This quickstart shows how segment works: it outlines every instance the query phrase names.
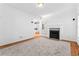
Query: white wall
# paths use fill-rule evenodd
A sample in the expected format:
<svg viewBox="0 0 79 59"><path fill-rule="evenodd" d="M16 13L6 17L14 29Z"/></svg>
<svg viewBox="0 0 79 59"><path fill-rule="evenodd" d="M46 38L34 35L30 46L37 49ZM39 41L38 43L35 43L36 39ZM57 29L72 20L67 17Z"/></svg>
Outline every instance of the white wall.
<svg viewBox="0 0 79 59"><path fill-rule="evenodd" d="M77 21L76 20L74 21L72 20L74 16L76 19L76 13L77 15L76 10L76 9L75 5L70 5L68 6L67 4L67 7L65 7L58 11L54 13L50 13L46 16L48 17L44 17L42 18L43 22L42 23L44 24L45 28L46 29L42 30L42 35L44 36L48 36L49 38L49 34L48 29L50 28L57 27L61 27L62 28L61 31L61 40L65 40L76 41L77 37Z"/></svg>
<svg viewBox="0 0 79 59"><path fill-rule="evenodd" d="M77 24L77 42L79 46L79 4L77 4L77 19L78 17Z"/></svg>
<svg viewBox="0 0 79 59"><path fill-rule="evenodd" d="M78 15L77 26L77 42L79 46L79 17Z"/></svg>
<svg viewBox="0 0 79 59"><path fill-rule="evenodd" d="M11 7L5 4L0 4L0 45L9 43L15 41L21 40L25 39L23 40L33 37L34 33L34 26L30 21L32 20L28 18L30 17L28 16L31 16L23 12L18 10L18 9ZM45 25L45 29L41 31L43 37L44 36L49 36L48 29L50 27L59 27L63 28L60 30L62 31L61 34L61 39L66 40L76 41L77 37L76 39L77 34L76 25L77 25L76 20L74 21L72 20L74 16L76 19L76 11L75 6L68 4L70 5L68 5L60 10L56 11L58 12L54 12L47 14L49 16L43 17L42 16L41 22ZM41 28L41 23L40 26Z"/></svg>
<svg viewBox="0 0 79 59"><path fill-rule="evenodd" d="M30 21L32 20L28 18L30 17L27 17L30 15L25 14L25 13L20 11L15 8L10 7L5 4L0 4L0 45L9 43L20 40L24 40L30 38L34 37L33 36L33 34L34 30L33 32L34 27L32 26L33 24L32 25Z"/></svg>

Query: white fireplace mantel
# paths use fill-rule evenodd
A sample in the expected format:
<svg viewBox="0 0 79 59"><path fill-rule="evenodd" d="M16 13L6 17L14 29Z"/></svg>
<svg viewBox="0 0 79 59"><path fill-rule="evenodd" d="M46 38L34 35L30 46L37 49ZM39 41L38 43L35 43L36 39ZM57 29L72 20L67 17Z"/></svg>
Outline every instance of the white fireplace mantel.
<svg viewBox="0 0 79 59"><path fill-rule="evenodd" d="M51 25L53 26L48 25L47 27L48 31L47 29L49 35L49 32L50 28L54 29L55 28L59 28L60 30L60 40L64 39L63 36L63 26L57 25ZM48 35L48 37L49 37L49 36Z"/></svg>

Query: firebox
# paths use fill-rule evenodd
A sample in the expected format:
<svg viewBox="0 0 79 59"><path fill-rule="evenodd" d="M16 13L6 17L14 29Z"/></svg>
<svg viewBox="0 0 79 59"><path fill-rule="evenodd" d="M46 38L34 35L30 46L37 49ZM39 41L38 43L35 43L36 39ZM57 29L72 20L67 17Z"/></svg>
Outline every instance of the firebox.
<svg viewBox="0 0 79 59"><path fill-rule="evenodd" d="M49 38L54 38L58 40L60 39L60 28L50 28L49 33Z"/></svg>

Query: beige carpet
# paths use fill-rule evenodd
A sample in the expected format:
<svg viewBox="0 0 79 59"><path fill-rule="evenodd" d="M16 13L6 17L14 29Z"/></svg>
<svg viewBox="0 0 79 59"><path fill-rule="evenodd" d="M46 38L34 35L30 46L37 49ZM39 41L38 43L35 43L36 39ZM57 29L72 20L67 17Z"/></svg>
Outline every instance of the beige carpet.
<svg viewBox="0 0 79 59"><path fill-rule="evenodd" d="M38 41L38 39L33 39L27 42L28 41L18 44L17 44L13 46L8 47L3 49L0 49L0 56L70 56L71 55L70 48L70 43L61 41L57 41L53 39L49 39L41 37Z"/></svg>

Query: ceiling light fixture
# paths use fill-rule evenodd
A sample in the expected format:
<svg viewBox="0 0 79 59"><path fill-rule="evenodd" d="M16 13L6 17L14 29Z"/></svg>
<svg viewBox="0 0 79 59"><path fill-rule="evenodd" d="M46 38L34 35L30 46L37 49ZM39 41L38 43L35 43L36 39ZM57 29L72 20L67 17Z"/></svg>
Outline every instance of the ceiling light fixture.
<svg viewBox="0 0 79 59"><path fill-rule="evenodd" d="M37 0L37 7L43 7L43 0Z"/></svg>
<svg viewBox="0 0 79 59"><path fill-rule="evenodd" d="M38 3L38 7L43 7L43 3Z"/></svg>

